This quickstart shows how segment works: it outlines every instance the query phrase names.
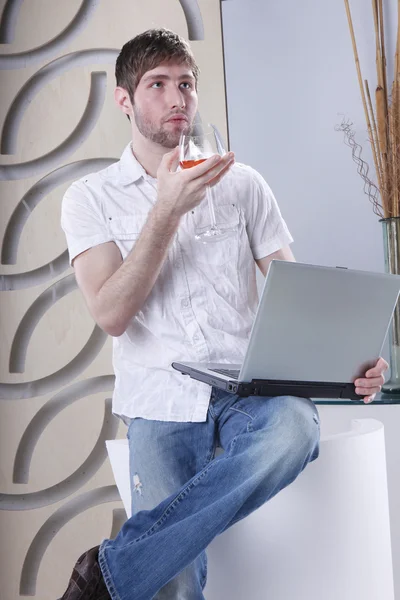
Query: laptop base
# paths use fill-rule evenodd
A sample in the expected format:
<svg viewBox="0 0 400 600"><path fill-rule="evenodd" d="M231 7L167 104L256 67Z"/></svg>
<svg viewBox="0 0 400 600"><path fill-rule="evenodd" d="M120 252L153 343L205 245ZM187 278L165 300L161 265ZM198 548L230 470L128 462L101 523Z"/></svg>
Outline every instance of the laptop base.
<svg viewBox="0 0 400 600"><path fill-rule="evenodd" d="M250 382L238 382L238 381L220 378L215 373L215 376L208 372L196 370L181 363L172 363L173 368L179 371L184 375L188 375L192 378L241 397L256 396L264 396L268 397L281 396L292 396L310 398L320 398L360 400L364 397L355 393L355 387L353 383L288 381L258 379L254 379Z"/></svg>
<svg viewBox="0 0 400 600"><path fill-rule="evenodd" d="M253 380L249 383L238 383L234 384L230 382L228 391L242 397L252 396L250 395L271 397L276 396L290 396L310 398L329 398L334 399L343 398L360 400L361 396L355 393L355 388L353 384L340 384L333 382L308 382L290 381L268 380Z"/></svg>

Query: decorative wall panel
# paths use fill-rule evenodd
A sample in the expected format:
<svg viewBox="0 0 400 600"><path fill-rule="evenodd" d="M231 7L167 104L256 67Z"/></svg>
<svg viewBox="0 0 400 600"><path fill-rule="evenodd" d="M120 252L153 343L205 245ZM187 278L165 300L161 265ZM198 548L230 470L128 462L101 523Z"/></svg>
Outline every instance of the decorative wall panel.
<svg viewBox="0 0 400 600"><path fill-rule="evenodd" d="M114 62L123 43L144 29L161 26L171 28L190 40L201 70L199 110L203 121L213 121L227 136L222 43L219 0L0 0L0 421L0 600L16 600L25 596L35 596L41 600L55 600L65 589L74 562L82 551L116 534L125 518L106 455L105 440L125 436L126 428L111 413L111 399L114 381L111 363L111 340L94 324L76 285L73 270L69 268L65 238L60 226L61 198L71 182L118 159L130 136L128 121L113 104Z"/></svg>

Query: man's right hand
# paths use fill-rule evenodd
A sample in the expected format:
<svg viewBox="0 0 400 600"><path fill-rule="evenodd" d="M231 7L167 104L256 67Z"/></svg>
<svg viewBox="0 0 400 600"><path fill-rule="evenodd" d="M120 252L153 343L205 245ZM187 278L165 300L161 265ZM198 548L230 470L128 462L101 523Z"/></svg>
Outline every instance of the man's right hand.
<svg viewBox="0 0 400 600"><path fill-rule="evenodd" d="M176 171L179 164L179 146L171 152L164 155L157 172L158 206L165 209L173 216L179 218L202 202L206 194L207 185L213 186L221 180L234 163L234 152L229 152L224 156L214 155L203 162L191 168Z"/></svg>

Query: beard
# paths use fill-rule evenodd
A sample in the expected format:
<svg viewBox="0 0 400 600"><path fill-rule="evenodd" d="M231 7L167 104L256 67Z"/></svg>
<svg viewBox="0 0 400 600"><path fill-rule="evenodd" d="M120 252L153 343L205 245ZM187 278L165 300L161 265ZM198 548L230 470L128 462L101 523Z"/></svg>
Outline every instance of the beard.
<svg viewBox="0 0 400 600"><path fill-rule="evenodd" d="M166 148L173 149L179 144L181 134L190 135L193 126L188 122L184 122L179 128L173 129L167 129L168 126L162 125L158 127L151 120L145 116L136 108L134 110L134 117L136 125L139 131L145 138Z"/></svg>

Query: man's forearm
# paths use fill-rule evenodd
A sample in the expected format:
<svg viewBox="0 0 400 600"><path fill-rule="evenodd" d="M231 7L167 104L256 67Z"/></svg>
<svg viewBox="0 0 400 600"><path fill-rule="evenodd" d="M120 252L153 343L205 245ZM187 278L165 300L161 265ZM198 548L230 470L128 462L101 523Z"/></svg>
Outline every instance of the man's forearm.
<svg viewBox="0 0 400 600"><path fill-rule="evenodd" d="M169 213L157 204L150 213L148 219L134 248L120 267L104 284L97 294L96 305L97 320L107 332L114 336L120 336L125 330L130 320L141 310L155 283L167 256L169 248L179 225L180 218Z"/></svg>

